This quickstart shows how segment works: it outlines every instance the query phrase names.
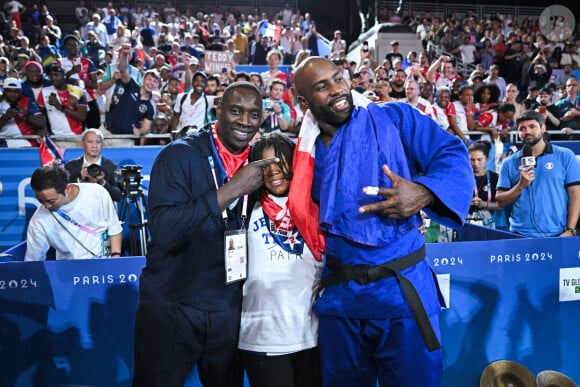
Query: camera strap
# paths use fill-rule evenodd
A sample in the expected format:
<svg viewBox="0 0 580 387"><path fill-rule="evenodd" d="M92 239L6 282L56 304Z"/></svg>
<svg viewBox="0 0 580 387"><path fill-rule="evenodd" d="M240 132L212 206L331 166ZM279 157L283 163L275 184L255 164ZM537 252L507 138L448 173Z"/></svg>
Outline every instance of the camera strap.
<svg viewBox="0 0 580 387"><path fill-rule="evenodd" d="M74 241L78 243L81 247L94 257L97 258L98 256L89 249L71 233L69 229L62 223L54 213L55 212L49 211L59 225L72 237ZM97 235L98 233L90 228L86 226L81 225L75 221L67 214L59 210L55 211L66 220L70 222L81 229L81 230L89 232L92 235Z"/></svg>

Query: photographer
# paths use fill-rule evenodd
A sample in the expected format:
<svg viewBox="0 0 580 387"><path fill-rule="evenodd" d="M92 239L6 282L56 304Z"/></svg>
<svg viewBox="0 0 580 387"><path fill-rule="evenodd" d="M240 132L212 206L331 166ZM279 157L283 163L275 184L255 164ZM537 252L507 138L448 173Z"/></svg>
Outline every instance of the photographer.
<svg viewBox="0 0 580 387"><path fill-rule="evenodd" d="M91 182L96 183L102 186L106 189L113 201L118 201L122 199L122 193L115 181L115 172L118 168L114 162L106 158L101 156L104 142L104 137L101 131L97 129L88 129L81 136L80 144L84 151L84 155L70 161L65 165L65 169L70 173L70 183Z"/></svg>

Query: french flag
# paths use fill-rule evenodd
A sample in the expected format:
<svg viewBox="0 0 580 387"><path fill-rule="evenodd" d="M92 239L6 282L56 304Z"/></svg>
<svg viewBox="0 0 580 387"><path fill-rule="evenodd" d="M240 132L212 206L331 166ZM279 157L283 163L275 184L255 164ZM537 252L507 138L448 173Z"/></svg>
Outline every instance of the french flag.
<svg viewBox="0 0 580 387"><path fill-rule="evenodd" d="M290 184L288 203L288 207L297 228L316 259L322 261L322 255L325 250L325 241L324 236L319 226L319 207L313 200L311 196L315 159L315 148L316 140L320 132L316 120L309 110L305 116L303 121L294 154L293 165L293 177Z"/></svg>

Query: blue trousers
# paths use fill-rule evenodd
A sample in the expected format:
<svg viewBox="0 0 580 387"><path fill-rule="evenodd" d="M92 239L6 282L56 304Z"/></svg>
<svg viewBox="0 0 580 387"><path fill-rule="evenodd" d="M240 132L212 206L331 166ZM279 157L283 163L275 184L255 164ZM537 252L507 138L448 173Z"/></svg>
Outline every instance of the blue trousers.
<svg viewBox="0 0 580 387"><path fill-rule="evenodd" d="M377 387L377 379L379 387L433 387L438 386L442 376L442 353L440 349L432 352L428 352L414 318L376 319L357 319L328 316L320 316L319 331L319 342L321 351L322 373L322 387ZM440 340L438 316L434 315L429 318Z"/></svg>
<svg viewBox="0 0 580 387"><path fill-rule="evenodd" d="M181 387L196 364L200 380L205 387L241 387L243 383L243 371L237 347L241 314L241 306L223 311L210 312L194 308L193 306L167 302L141 301L137 309L135 327L135 361L132 385L136 387Z"/></svg>

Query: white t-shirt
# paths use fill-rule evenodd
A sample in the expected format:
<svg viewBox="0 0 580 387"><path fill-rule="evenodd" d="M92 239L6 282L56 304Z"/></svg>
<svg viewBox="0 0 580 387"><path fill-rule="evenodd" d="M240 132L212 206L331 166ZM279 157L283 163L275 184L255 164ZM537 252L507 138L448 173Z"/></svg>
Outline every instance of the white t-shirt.
<svg viewBox="0 0 580 387"><path fill-rule="evenodd" d="M302 255L297 255L284 250L274 241L265 220L261 205L257 203L251 215L248 233L248 277L243 286L243 303L239 342L239 349L272 355L281 355L311 348L317 346L318 318L312 311L313 301L323 268L322 262L317 262L305 244ZM276 203L284 207L288 198L275 198Z"/></svg>
<svg viewBox="0 0 580 387"><path fill-rule="evenodd" d="M180 117L176 127L178 131L187 126L195 126L199 129L208 123L205 118L209 116L209 111L214 105L215 96L211 96L204 94L192 105L190 93L180 93L176 99L173 110Z"/></svg>
<svg viewBox="0 0 580 387"><path fill-rule="evenodd" d="M36 210L29 223L27 234L27 248L24 261L38 261L45 260L46 253L50 247L55 247L57 260L72 259L85 259L102 257L105 240L103 233L109 236L118 234L122 232L122 227L112 200L105 188L96 183L78 183L79 191L77 198L58 209L65 215L50 211L42 205ZM82 247L80 243L84 245L86 249ZM66 219L67 215L70 220ZM74 239L71 234L78 240Z"/></svg>

